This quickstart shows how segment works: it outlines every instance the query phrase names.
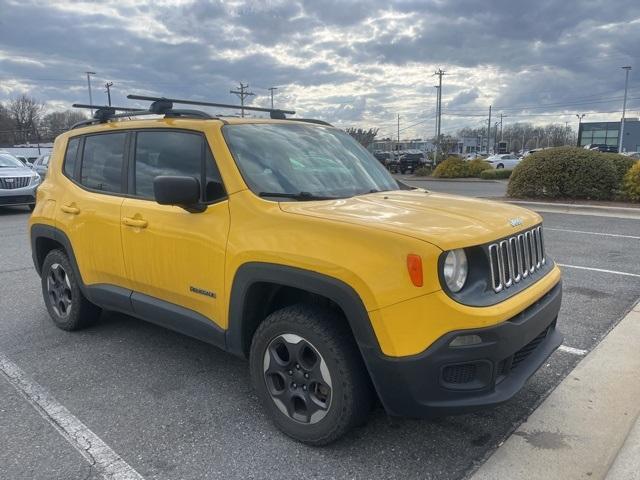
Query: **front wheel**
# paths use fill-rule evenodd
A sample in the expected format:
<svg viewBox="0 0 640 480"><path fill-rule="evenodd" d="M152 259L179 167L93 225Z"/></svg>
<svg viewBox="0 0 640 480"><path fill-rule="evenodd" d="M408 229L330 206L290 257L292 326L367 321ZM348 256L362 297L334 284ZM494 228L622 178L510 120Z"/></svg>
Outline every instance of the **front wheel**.
<svg viewBox="0 0 640 480"><path fill-rule="evenodd" d="M504 165L502 164L498 164L496 167L496 169L503 169L504 167Z"/></svg>
<svg viewBox="0 0 640 480"><path fill-rule="evenodd" d="M28 207L30 211L34 211L35 207L35 203L31 203L33 204L29 204Z"/></svg>
<svg viewBox="0 0 640 480"><path fill-rule="evenodd" d="M335 311L312 305L298 304L281 309L268 316L258 328L253 337L250 354L250 365L253 384L263 404L270 414L277 427L292 438L311 445L326 445L336 440L353 427L364 422L370 411L373 397L371 385L366 370L345 319Z"/></svg>

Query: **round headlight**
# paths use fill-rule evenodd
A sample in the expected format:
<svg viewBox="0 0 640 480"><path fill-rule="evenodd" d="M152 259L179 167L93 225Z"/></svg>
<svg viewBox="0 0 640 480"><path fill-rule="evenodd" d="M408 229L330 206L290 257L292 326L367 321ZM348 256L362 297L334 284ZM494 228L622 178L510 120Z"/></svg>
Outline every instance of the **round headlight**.
<svg viewBox="0 0 640 480"><path fill-rule="evenodd" d="M445 258L443 269L443 276L448 288L453 292L459 292L463 287L466 281L468 272L468 264L466 255L463 249L457 249L448 252Z"/></svg>

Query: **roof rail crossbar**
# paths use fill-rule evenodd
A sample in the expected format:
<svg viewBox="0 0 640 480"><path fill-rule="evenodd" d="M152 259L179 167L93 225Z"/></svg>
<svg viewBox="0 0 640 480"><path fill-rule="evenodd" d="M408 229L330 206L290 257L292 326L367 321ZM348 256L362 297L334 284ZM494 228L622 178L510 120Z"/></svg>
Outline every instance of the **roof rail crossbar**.
<svg viewBox="0 0 640 480"><path fill-rule="evenodd" d="M238 109L242 109L252 111L265 112L270 113L271 118L286 119L285 114L294 115L295 111L290 110L274 109L258 107L244 106L207 102L159 97L155 97L129 94L126 98L134 100L141 100L154 102L166 102L189 105L206 106L219 108Z"/></svg>

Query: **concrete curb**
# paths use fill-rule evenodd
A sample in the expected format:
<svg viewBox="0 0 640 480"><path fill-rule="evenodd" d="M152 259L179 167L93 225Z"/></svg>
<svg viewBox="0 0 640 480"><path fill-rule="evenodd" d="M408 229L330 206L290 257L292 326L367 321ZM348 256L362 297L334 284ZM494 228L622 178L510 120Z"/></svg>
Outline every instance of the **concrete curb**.
<svg viewBox="0 0 640 480"><path fill-rule="evenodd" d="M442 178L430 177L402 176L399 180L410 181L418 181L441 182L445 182L468 183L500 183L500 180L492 180L473 178L472 177L466 178Z"/></svg>
<svg viewBox="0 0 640 480"><path fill-rule="evenodd" d="M501 201L525 207L538 212L559 213L579 215L600 216L635 219L640 219L640 208L577 204L571 204L547 202L538 202L504 199L498 199ZM487 199L498 200L494 198Z"/></svg>
<svg viewBox="0 0 640 480"><path fill-rule="evenodd" d="M635 425L626 440L607 475L605 480L637 480L640 476L640 417L638 417Z"/></svg>
<svg viewBox="0 0 640 480"><path fill-rule="evenodd" d="M615 460L613 471L624 475L629 466L625 460L629 454L625 446L617 460L618 453L627 439L636 438L628 435L640 414L640 350L636 344L640 334L640 304L636 304L634 308L607 336L560 384L539 407L471 477L472 480L485 480L506 479L515 480L584 479L599 480L604 479ZM638 479L638 473L636 468L632 478ZM631 452L639 447L630 445ZM619 480L627 477L619 476L614 479Z"/></svg>

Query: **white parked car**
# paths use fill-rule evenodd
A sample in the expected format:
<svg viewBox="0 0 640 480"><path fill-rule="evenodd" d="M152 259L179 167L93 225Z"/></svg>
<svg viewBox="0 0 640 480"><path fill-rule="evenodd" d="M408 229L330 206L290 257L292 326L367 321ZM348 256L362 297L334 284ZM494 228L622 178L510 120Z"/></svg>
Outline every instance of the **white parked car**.
<svg viewBox="0 0 640 480"><path fill-rule="evenodd" d="M512 169L520 163L521 159L514 154L496 154L498 155L493 155L485 159L493 168L498 169Z"/></svg>

